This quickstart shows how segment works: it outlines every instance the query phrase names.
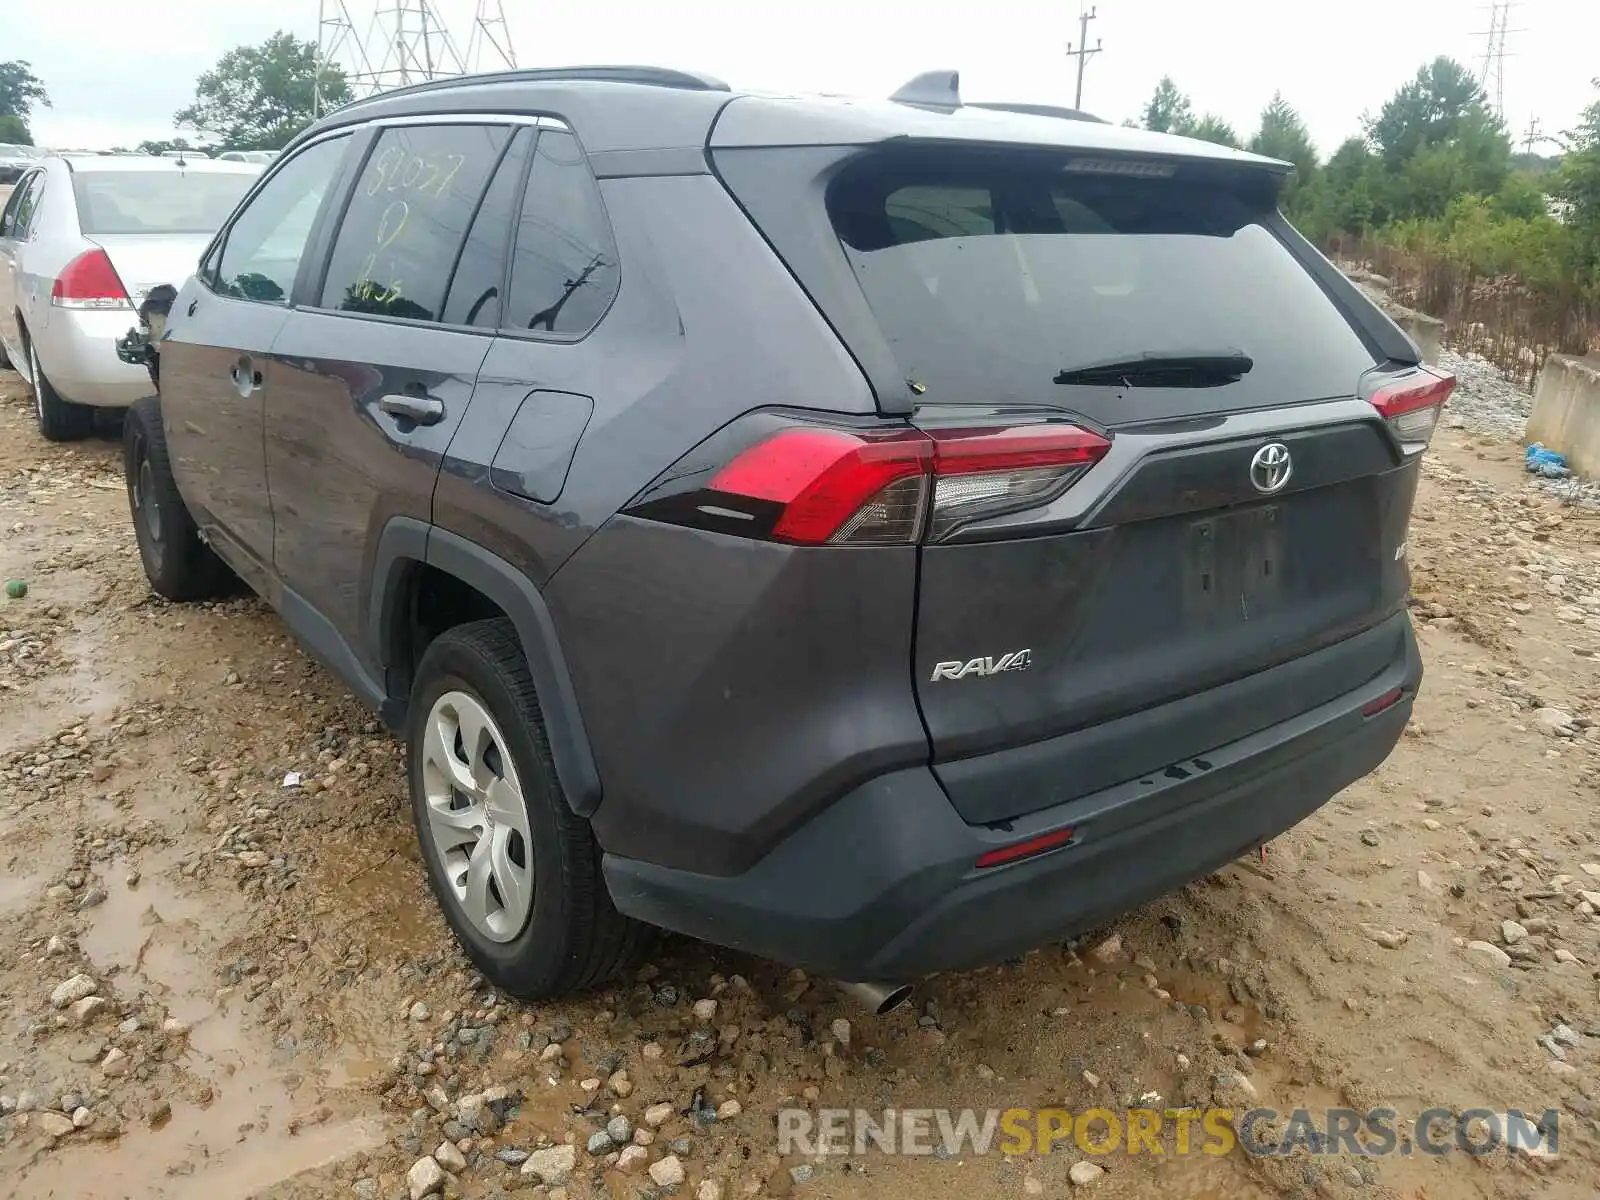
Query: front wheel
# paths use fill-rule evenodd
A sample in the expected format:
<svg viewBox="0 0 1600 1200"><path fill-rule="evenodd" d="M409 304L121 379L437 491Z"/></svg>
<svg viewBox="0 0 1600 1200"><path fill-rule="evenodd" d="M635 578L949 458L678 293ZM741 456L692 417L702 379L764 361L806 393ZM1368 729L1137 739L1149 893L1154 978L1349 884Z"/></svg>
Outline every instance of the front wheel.
<svg viewBox="0 0 1600 1200"><path fill-rule="evenodd" d="M157 397L145 397L128 409L123 420L124 468L130 510L142 564L153 590L171 601L191 601L215 598L230 591L236 579L229 569L203 541L172 476Z"/></svg>
<svg viewBox="0 0 1600 1200"><path fill-rule="evenodd" d="M513 626L503 618L469 623L446 631L430 644L419 665L408 719L408 761L413 814L432 889L457 937L487 979L525 1000L548 998L599 984L637 960L648 945L650 929L617 913L601 877L598 848L589 825L569 808L557 779L535 690Z"/></svg>

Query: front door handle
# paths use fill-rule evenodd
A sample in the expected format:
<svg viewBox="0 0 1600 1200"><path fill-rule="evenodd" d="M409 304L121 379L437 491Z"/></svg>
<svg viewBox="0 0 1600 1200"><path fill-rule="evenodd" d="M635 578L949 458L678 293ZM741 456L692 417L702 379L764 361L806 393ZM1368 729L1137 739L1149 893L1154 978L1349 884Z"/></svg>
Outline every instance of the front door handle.
<svg viewBox="0 0 1600 1200"><path fill-rule="evenodd" d="M422 426L435 425L445 418L445 407L442 401L430 396L399 393L383 395L378 406L387 414Z"/></svg>

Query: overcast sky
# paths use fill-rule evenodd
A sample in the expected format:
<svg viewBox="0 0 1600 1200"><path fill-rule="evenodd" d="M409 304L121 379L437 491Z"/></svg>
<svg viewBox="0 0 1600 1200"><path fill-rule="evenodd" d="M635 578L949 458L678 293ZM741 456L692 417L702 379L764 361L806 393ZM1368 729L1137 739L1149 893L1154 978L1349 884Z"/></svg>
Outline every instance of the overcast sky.
<svg viewBox="0 0 1600 1200"><path fill-rule="evenodd" d="M885 95L922 69L958 68L966 98L1072 103L1075 65L1064 53L1078 38L1078 0L989 0L959 5L938 0L583 0L571 5L504 0L518 59L525 66L604 62L648 63L709 71L740 87ZM1086 67L1085 107L1116 122L1137 114L1162 74L1171 74L1200 111L1216 112L1247 137L1263 104L1279 88L1303 115L1326 156L1426 60L1443 53L1477 67L1490 14L1481 0L1345 0L1297 5L1291 0L1102 0L1088 39L1105 45ZM318 0L171 0L130 7L125 0L0 0L0 57L28 59L55 101L34 118L36 141L64 148L99 148L173 135L171 115L192 98L194 78L229 49L287 27L306 39L318 35ZM1590 77L1600 72L1600 0L1524 0L1513 9L1505 73L1505 112L1519 143L1532 116L1548 131L1570 128L1597 94ZM476 0L432 0L465 52ZM363 33L377 8L392 9L396 0L344 0Z"/></svg>

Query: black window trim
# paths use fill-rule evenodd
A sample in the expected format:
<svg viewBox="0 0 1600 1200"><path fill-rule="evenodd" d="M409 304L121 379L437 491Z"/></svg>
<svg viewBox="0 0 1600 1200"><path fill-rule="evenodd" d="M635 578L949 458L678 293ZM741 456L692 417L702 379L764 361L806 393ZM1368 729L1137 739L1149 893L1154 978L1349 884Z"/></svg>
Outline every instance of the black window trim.
<svg viewBox="0 0 1600 1200"><path fill-rule="evenodd" d="M330 198L338 194L345 185L344 173L349 169L351 147L347 146L312 223L291 290L284 303L255 300L228 294L219 289L217 275L227 242L237 221L268 183L289 164L316 147L341 138L350 138L355 145L363 133L361 128L341 127L311 139L296 148L293 154L280 156L257 179L237 204L233 213L217 232L199 257L195 278L208 294L219 300L292 309L311 254L326 218Z"/></svg>

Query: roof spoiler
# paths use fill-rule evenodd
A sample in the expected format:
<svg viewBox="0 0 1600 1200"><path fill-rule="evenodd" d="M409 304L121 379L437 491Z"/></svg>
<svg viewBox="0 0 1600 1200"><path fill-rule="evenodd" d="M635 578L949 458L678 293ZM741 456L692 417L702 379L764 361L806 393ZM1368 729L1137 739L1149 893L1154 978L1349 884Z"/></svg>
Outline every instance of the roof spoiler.
<svg viewBox="0 0 1600 1200"><path fill-rule="evenodd" d="M901 87L889 98L892 102L932 111L951 113L964 106L959 89L960 78L958 70L938 70L919 74ZM1006 102L972 102L968 107L1084 121L1105 124L1103 119L1079 110L1047 105Z"/></svg>

